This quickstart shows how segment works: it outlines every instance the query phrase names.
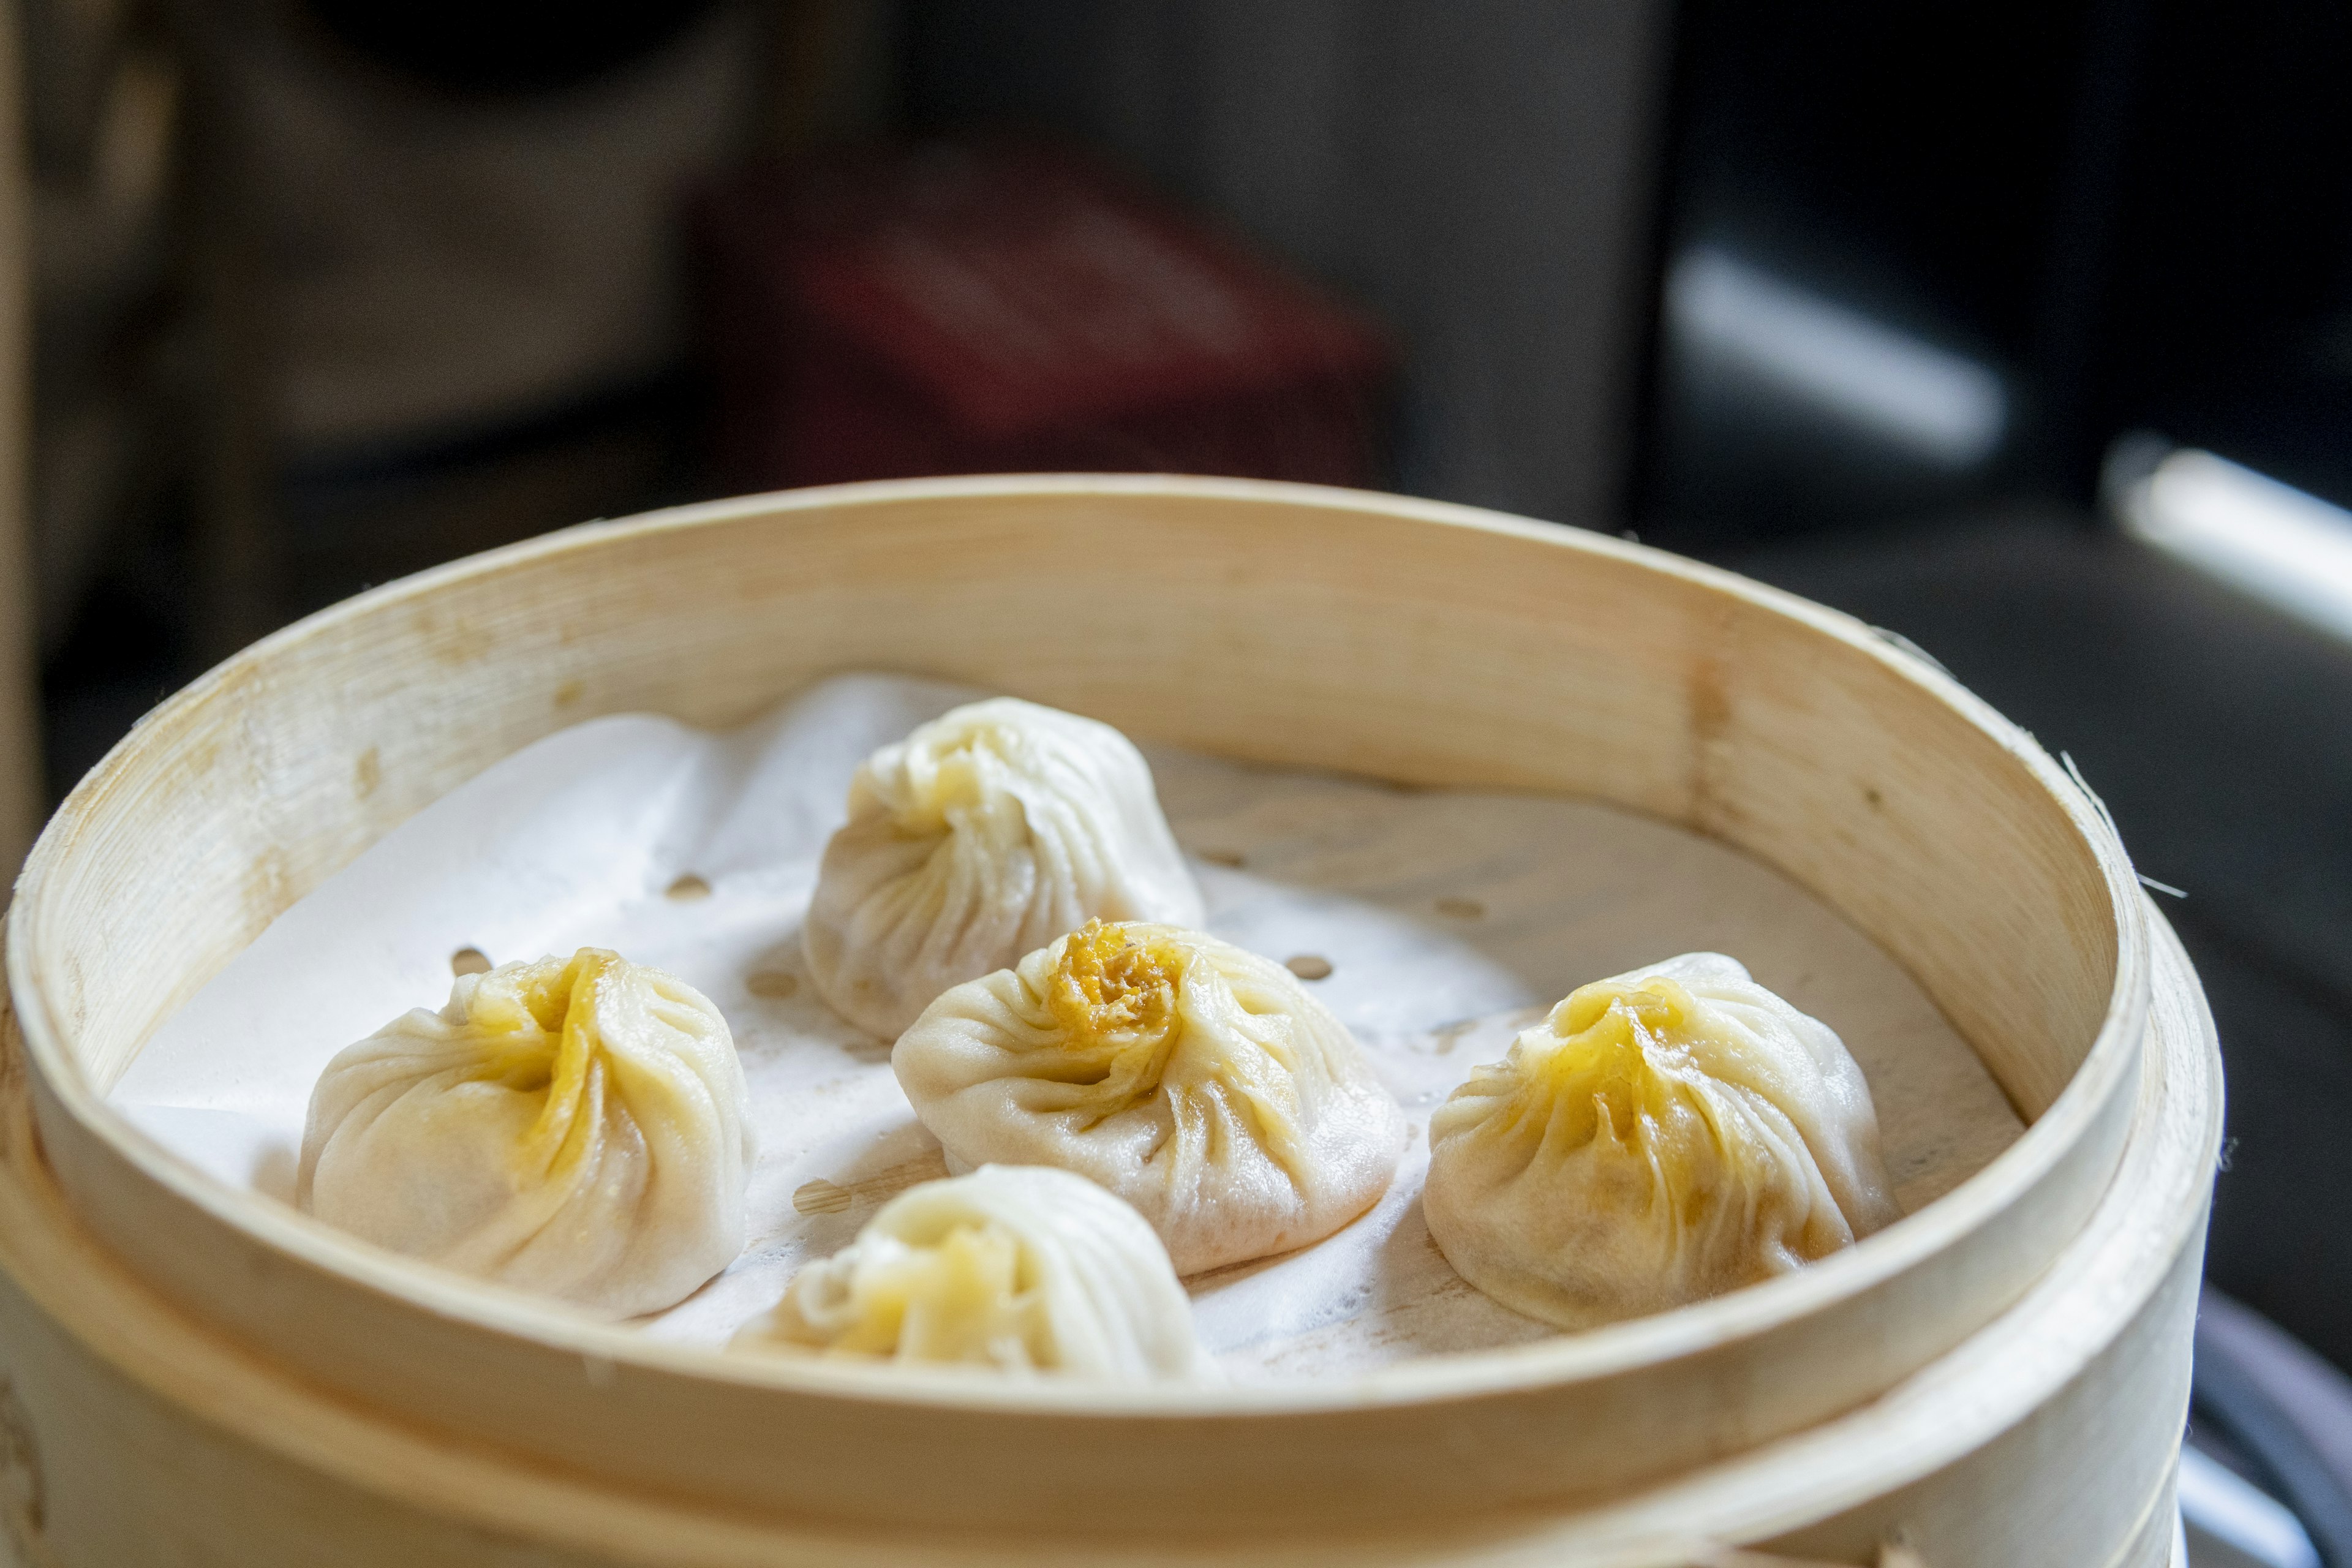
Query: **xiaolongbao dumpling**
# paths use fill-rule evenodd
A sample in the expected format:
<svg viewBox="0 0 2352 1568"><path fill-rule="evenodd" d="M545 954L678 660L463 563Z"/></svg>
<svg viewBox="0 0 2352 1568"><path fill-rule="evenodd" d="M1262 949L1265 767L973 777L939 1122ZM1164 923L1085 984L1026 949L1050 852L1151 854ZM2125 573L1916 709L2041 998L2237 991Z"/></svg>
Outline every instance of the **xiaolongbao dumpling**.
<svg viewBox="0 0 2352 1568"><path fill-rule="evenodd" d="M1507 1307L1571 1329L1667 1309L1785 1273L1839 1249L1899 1218L1881 1155L1876 1117L1866 1081L1833 1031L1754 982L1741 964L1718 953L1693 953L1580 987L1516 1040L1504 1062L1477 1068L1433 1117L1424 1218L1442 1252L1465 1279Z"/></svg>
<svg viewBox="0 0 2352 1568"><path fill-rule="evenodd" d="M320 1218L377 1245L498 1282L550 1294L616 1317L652 1312L680 1301L732 1260L744 1242L746 1187L755 1149L743 1074L725 1020L706 998L671 975L587 947L572 957L515 963L458 979L443 1010L415 1009L334 1058L312 1093L298 1178L298 1204Z"/></svg>
<svg viewBox="0 0 2352 1568"><path fill-rule="evenodd" d="M1181 1275L1301 1247L1330 1234L1370 1206L1389 1186L1408 1136L1402 1112L1344 1026L1279 964L1200 932L1161 924L1091 922L1007 969L945 992L897 1042L892 1067L921 1121L941 1141L952 1169L991 1163L1055 1165L1082 1173L1133 1205L1159 1234Z"/></svg>
<svg viewBox="0 0 2352 1568"><path fill-rule="evenodd" d="M800 1270L773 1310L746 1326L735 1342L742 1349L790 1345L912 1363L947 1363L1124 1381L1214 1377L1216 1368L1197 1342L1188 1300L1156 1235L1133 1209L1085 1179L1059 1170L987 1165L967 1175L921 1184L890 1200L844 1250Z"/></svg>
<svg viewBox="0 0 2352 1568"><path fill-rule="evenodd" d="M1118 731L1094 721L1010 698L961 707L872 754L856 772L849 795L849 820L828 842L803 935L811 976L824 999L849 1020L885 1037L895 1037L943 990L1005 966L1093 918L1200 923L1202 898L1165 823L1144 758Z"/></svg>

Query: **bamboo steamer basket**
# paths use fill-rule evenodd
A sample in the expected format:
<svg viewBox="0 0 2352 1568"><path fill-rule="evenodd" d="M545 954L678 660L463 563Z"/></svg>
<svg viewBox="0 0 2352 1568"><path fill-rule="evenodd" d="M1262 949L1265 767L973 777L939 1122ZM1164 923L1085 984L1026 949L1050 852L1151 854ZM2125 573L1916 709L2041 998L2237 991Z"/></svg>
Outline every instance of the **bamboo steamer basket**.
<svg viewBox="0 0 2352 1568"><path fill-rule="evenodd" d="M79 786L35 847L7 922L8 1022L0 1081L0 1534L27 1563L720 1564L825 1563L1690 1563L1743 1542L1792 1559L1861 1563L1899 1534L1930 1568L2162 1564L2172 1553L2171 1491L2220 1110L2219 1057L2196 980L2093 802L2026 737L1937 670L1849 619L1738 578L1617 541L1433 502L1241 480L1070 477L911 481L759 497L576 529L381 588L257 644L157 710ZM736 723L827 672L877 668L942 676L1087 711L1149 737L1234 756L1441 785L1538 789L1600 798L1717 836L1792 875L1878 941L1937 1003L2031 1124L2018 1142L1944 1199L1803 1273L1666 1315L1506 1351L1425 1359L1346 1379L1221 1389L1098 1389L746 1357L672 1345L364 1247L278 1205L209 1180L131 1129L102 1099L154 1027L286 908L414 811L521 744L597 713L651 710L707 726Z"/></svg>

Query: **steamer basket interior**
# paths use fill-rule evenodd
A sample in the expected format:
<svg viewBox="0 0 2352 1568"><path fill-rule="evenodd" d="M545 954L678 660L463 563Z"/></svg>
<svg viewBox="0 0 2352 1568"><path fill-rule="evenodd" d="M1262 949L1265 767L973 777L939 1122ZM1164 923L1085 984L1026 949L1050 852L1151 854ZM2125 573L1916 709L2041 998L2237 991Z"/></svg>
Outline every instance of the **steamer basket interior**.
<svg viewBox="0 0 2352 1568"><path fill-rule="evenodd" d="M1618 541L1429 502L1244 481L1073 477L904 482L754 498L573 530L376 590L257 644L157 710L72 794L29 861L10 922L7 959L47 1155L67 1199L127 1268L221 1331L401 1419L599 1473L620 1462L602 1433L626 1428L631 1479L746 1507L1007 1519L1214 1430L1236 1517L1296 1515L1300 1494L1341 1479L1354 1507L1494 1506L1622 1486L1797 1429L1879 1394L2012 1305L2083 1223L2116 1165L2132 1109L2149 995L2148 933L2128 862L2093 805L2030 740L1938 672L1844 617L1724 574ZM2032 1125L2020 1142L1945 1199L1806 1273L1672 1314L1525 1348L1414 1363L1339 1386L1131 1394L759 1362L649 1345L617 1329L373 1251L290 1212L201 1178L131 1129L101 1099L156 1025L291 903L409 815L517 747L593 715L646 710L714 727L740 721L824 674L863 667L940 676L1090 713L1140 735L1244 759L1359 773L1407 784L1540 790L1598 798L1725 839L1796 878L1872 936L1923 984ZM843 1457L863 1443L959 1461L922 1500L884 1496ZM789 1465L739 1436L802 1425Z"/></svg>

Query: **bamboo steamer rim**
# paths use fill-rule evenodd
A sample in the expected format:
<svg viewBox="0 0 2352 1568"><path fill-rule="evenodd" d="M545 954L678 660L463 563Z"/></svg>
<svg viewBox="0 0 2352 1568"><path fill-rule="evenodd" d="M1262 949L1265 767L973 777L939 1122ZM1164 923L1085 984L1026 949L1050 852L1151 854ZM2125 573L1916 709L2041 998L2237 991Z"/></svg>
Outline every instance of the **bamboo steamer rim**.
<svg viewBox="0 0 2352 1568"><path fill-rule="evenodd" d="M230 658L144 717L75 788L39 838L18 883L6 939L6 974L37 1088L108 1155L219 1223L247 1233L294 1259L446 1320L578 1354L588 1366L636 1366L657 1373L873 1402L969 1410L1114 1415L1220 1416L1307 1413L1446 1401L1622 1374L1759 1335L1884 1286L2001 1215L2062 1162L2137 1071L2150 1005L2150 940L2135 870L2100 806L2026 734L1941 670L1847 616L1722 570L1615 538L1454 504L1280 482L1139 475L1042 475L884 481L725 500L575 527L432 569L310 616ZM2012 1145L1951 1192L1854 1247L1789 1276L1666 1313L1512 1348L1423 1357L1344 1378L1206 1387L1018 1381L907 1365L872 1368L670 1344L562 1306L382 1252L296 1211L217 1182L167 1151L112 1109L84 1070L45 980L42 946L48 923L64 920L63 867L117 791L131 786L155 740L207 701L230 696L276 657L338 622L424 602L449 585L511 572L559 555L737 521L929 500L1175 497L1388 517L1601 556L1730 595L1796 623L1877 664L1990 738L2039 784L2095 859L2114 922L2115 977L2096 1036L2073 1077Z"/></svg>

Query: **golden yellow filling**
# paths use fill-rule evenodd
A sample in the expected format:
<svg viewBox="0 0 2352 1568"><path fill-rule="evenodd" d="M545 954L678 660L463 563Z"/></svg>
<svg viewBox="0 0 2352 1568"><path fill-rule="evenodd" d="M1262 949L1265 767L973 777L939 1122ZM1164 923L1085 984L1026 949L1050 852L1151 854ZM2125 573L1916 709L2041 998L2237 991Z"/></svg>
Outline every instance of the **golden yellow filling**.
<svg viewBox="0 0 2352 1568"><path fill-rule="evenodd" d="M1599 1133L1604 1114L1615 1142L1629 1142L1642 1121L1663 1121L1683 1087L1660 1067L1684 1057L1695 1034L1704 1027L1702 1006L1681 984L1663 975L1631 981L1602 981L1581 986L1555 1008L1549 1024L1556 1043L1523 1064L1528 1082L1523 1087L1552 1101L1556 1108L1551 1131L1571 1148L1591 1141Z"/></svg>
<svg viewBox="0 0 2352 1568"><path fill-rule="evenodd" d="M597 989L621 961L616 952L583 947L566 963L550 961L486 976L474 991L467 1021L485 1035L483 1059L475 1076L520 1092L546 1091L540 1113L516 1155L526 1170L559 1172L585 1156L592 1119L582 1114L589 1095L591 1066L598 1045L594 1005Z"/></svg>
<svg viewBox="0 0 2352 1568"><path fill-rule="evenodd" d="M1189 953L1166 938L1138 942L1118 926L1093 919L1068 938L1041 997L1047 1016L1058 1032L1064 1065L1051 1075L1064 1081L1094 1087L1089 1107L1097 1117L1112 1115L1155 1091L1181 1030L1177 997Z"/></svg>
<svg viewBox="0 0 2352 1568"><path fill-rule="evenodd" d="M993 1362L992 1349L1010 1340L1026 1341L1034 1325L1016 1240L994 1226L967 1223L954 1226L933 1246L893 1247L865 1261L855 1273L852 1321L828 1348L842 1352L932 1362ZM1045 1347L1031 1346L1033 1363Z"/></svg>
<svg viewBox="0 0 2352 1568"><path fill-rule="evenodd" d="M1112 1037L1164 1033L1174 1016L1176 986L1185 960L1181 951L1165 939L1138 943L1120 929L1094 919L1069 938L1045 997L1051 1014L1065 1032L1065 1047L1079 1051L1103 1043Z"/></svg>

